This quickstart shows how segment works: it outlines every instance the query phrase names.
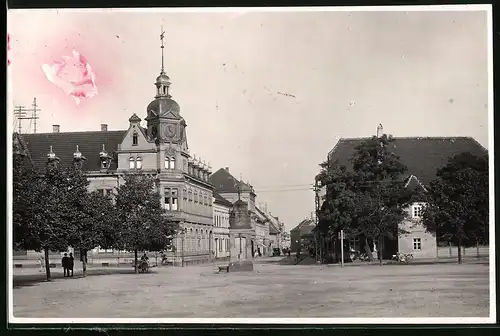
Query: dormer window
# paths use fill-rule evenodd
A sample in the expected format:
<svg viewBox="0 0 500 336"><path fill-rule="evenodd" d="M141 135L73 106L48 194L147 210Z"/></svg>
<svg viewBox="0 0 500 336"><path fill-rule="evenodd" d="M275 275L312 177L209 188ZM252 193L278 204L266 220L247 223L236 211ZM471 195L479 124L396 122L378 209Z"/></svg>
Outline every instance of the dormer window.
<svg viewBox="0 0 500 336"><path fill-rule="evenodd" d="M111 158L105 148L105 146L103 143L102 147L102 151L99 153L101 165L101 169L109 169L110 167L111 162Z"/></svg>
<svg viewBox="0 0 500 336"><path fill-rule="evenodd" d="M138 169L142 169L142 159L141 157L137 157L136 162L136 168Z"/></svg>
<svg viewBox="0 0 500 336"><path fill-rule="evenodd" d="M131 157L129 159L129 169L135 169L135 158Z"/></svg>
<svg viewBox="0 0 500 336"><path fill-rule="evenodd" d="M133 134L132 140L132 144L133 146L137 146L138 144L138 135L135 131Z"/></svg>

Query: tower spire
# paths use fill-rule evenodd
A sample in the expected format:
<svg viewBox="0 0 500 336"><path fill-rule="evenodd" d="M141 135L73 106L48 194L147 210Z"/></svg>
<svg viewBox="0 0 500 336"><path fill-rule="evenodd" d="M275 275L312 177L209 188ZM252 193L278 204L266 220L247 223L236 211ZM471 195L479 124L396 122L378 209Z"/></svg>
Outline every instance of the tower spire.
<svg viewBox="0 0 500 336"><path fill-rule="evenodd" d="M161 74L165 74L164 69L164 39L165 31L163 30L163 26L161 26L161 32L160 36L161 44Z"/></svg>

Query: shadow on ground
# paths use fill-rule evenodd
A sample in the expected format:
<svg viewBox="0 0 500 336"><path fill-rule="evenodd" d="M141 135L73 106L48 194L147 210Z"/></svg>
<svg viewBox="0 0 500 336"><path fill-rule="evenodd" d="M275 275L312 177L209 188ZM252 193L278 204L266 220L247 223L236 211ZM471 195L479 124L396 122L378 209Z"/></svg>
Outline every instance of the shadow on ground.
<svg viewBox="0 0 500 336"><path fill-rule="evenodd" d="M13 275L13 288L18 288L22 287L31 286L41 282L47 282L45 273L41 273L37 274ZM135 274L135 269L112 268L114 269L91 269L87 270L87 277L92 276L96 276L116 274ZM65 278L62 273L58 272L53 272L51 275L51 281L55 279L61 279ZM67 280L84 278L84 277L81 271L76 271L74 276L69 278ZM157 273L153 270L148 273L145 273L144 276L146 276Z"/></svg>

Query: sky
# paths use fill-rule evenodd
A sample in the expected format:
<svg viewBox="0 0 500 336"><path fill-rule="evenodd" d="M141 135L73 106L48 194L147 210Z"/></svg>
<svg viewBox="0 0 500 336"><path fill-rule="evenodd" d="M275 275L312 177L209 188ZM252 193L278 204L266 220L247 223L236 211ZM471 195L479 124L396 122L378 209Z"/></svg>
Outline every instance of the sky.
<svg viewBox="0 0 500 336"><path fill-rule="evenodd" d="M472 136L488 149L488 68L487 11L396 11L232 12L152 12L26 10L18 11L8 10L8 29L11 39L9 78L9 111L16 105L29 106L35 96L40 109L37 132L52 132L52 125L60 124L61 132L99 130L102 123L108 124L109 130L126 130L133 112L144 120L147 105L155 96L154 82L161 68L160 35L162 25L165 32L165 71L172 80L171 94L181 107L181 114L187 122L187 138L191 153L210 162L214 170L228 166L234 176L252 184L256 190L258 203L267 203L268 211L283 220L287 229L291 229L314 211L314 194L310 188L321 163L340 138L372 136L381 122L386 133L395 136ZM73 48L85 56L95 75L98 94L78 104L48 80L42 70L42 64L49 64L72 52ZM23 132L28 131L29 121L23 121Z"/></svg>

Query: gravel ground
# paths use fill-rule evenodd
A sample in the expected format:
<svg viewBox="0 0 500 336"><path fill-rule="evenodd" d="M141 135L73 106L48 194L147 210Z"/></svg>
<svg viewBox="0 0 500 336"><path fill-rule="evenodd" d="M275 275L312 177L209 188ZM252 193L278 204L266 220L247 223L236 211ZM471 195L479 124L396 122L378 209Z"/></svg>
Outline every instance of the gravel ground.
<svg viewBox="0 0 500 336"><path fill-rule="evenodd" d="M162 267L149 274L114 274L84 278L60 279L13 288L14 317L93 318L183 318L238 317L242 318L273 317L291 318L306 317L487 317L489 313L489 273L487 264L446 264L391 266L329 267L316 265L296 266L273 263L259 263L254 265L254 272L226 273L216 274L215 266L194 266L182 268Z"/></svg>

